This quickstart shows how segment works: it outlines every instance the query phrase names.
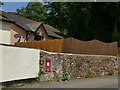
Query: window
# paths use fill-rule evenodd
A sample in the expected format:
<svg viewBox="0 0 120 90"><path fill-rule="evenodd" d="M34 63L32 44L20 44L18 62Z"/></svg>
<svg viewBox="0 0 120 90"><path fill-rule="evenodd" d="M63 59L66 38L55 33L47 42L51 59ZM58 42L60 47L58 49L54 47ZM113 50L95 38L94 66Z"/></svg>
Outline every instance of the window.
<svg viewBox="0 0 120 90"><path fill-rule="evenodd" d="M43 36L35 35L35 38L33 38L37 41L42 40L44 40L44 37Z"/></svg>

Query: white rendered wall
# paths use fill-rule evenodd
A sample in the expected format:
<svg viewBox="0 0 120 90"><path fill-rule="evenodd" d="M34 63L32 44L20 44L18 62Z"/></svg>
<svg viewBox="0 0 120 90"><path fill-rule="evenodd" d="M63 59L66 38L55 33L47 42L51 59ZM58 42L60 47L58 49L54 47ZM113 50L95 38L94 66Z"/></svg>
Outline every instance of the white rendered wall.
<svg viewBox="0 0 120 90"><path fill-rule="evenodd" d="M0 78L0 82L4 82L13 80L26 79L30 78L34 78L38 76L39 68L39 53L40 51L36 49L26 48L14 47L8 46L4 46L0 45L0 49L2 49L2 61L0 58L0 63L2 63L2 71L0 71L1 72L3 73L1 75L0 73L0 77L3 77L1 78Z"/></svg>
<svg viewBox="0 0 120 90"><path fill-rule="evenodd" d="M0 22L0 43L6 44L10 44L10 25L6 25L6 24Z"/></svg>

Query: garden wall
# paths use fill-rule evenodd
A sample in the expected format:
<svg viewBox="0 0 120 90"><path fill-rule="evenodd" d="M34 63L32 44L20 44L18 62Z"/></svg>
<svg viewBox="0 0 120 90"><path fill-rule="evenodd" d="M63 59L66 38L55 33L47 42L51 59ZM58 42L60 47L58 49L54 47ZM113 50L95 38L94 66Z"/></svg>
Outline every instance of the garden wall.
<svg viewBox="0 0 120 90"><path fill-rule="evenodd" d="M0 44L0 52L1 50L0 56L2 56L0 60L0 82L4 82L16 80L20 80L25 79L34 78L38 77L39 69L39 55L40 51L36 49L30 48L17 47L12 45L6 45Z"/></svg>
<svg viewBox="0 0 120 90"><path fill-rule="evenodd" d="M118 47L118 55L120 55L120 47Z"/></svg>
<svg viewBox="0 0 120 90"><path fill-rule="evenodd" d="M64 79L63 78L63 75L67 73L70 78L78 78L95 77L109 75L114 75L118 74L118 58L115 56L99 55L90 55L74 54L57 53L52 53L44 51L41 51L40 56L41 60L40 58L40 69L41 75L40 80L43 81L60 80ZM45 69L45 62L46 58L52 59L51 60L51 72L46 72Z"/></svg>

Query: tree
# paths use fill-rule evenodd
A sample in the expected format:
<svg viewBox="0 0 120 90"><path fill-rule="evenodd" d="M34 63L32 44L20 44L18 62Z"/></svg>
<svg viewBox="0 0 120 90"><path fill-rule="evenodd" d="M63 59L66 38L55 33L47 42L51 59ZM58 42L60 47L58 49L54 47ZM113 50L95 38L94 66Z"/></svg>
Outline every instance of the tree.
<svg viewBox="0 0 120 90"><path fill-rule="evenodd" d="M78 36L77 30L81 30L79 29L84 27L82 26L84 17L83 12L81 12L82 10L82 8L79 8L82 7L84 3L80 4L82 5L80 6L79 3L65 3L61 2L63 3L52 3L47 7L49 11L47 15L47 21L48 21L47 23L57 28L58 28L65 33L66 33L66 36L73 37L77 38L81 36L79 34ZM80 18L77 18L76 19L76 14L77 16L78 17ZM78 14L76 13L80 13Z"/></svg>
<svg viewBox="0 0 120 90"><path fill-rule="evenodd" d="M22 9L18 9L16 10L17 14L18 15L22 16L27 17L27 13L25 13L26 11L25 7L20 8Z"/></svg>
<svg viewBox="0 0 120 90"><path fill-rule="evenodd" d="M115 20L114 21L114 30L112 39L113 41L117 41L120 40L119 37L118 33L120 33L120 2L118 3L114 3L114 6L112 10L112 17L113 15Z"/></svg>
<svg viewBox="0 0 120 90"><path fill-rule="evenodd" d="M3 2L0 1L0 8L3 4L4 6Z"/></svg>
<svg viewBox="0 0 120 90"><path fill-rule="evenodd" d="M32 2L28 3L29 4L25 7L20 8L22 9L17 9L16 14L19 15L23 16L32 20L37 21L44 21L45 20L45 16L46 12L44 6L41 2Z"/></svg>
<svg viewBox="0 0 120 90"><path fill-rule="evenodd" d="M72 37L83 40L88 40L97 39L106 42L118 41L118 31L120 34L120 3L114 3L106 2L102 3L92 2L68 2L56 2L48 3L48 5L44 5L44 7L42 4L33 2L34 3L29 3L26 8L21 8L21 10L18 9L17 12L18 14L26 17L33 20L38 21L45 21L43 22L53 26L62 32L67 36L65 37Z"/></svg>
<svg viewBox="0 0 120 90"><path fill-rule="evenodd" d="M82 40L86 40L97 39L106 42L116 41L116 37L117 38L114 32L115 31L114 28L116 24L115 23L115 18L119 19L116 17L119 16L117 8L118 9L120 8L115 6L117 5L118 6L118 3L107 3L109 2L103 3L92 3L94 2L85 3L81 2L77 3L73 2L69 3L65 2L67 3L52 3L47 7L49 11L47 15L47 20L45 21L49 21L47 23L52 25L58 28L64 32L65 32L67 37L72 37L77 38ZM117 13L117 16L114 16L113 14L112 16L112 11L116 11ZM116 13L114 12L113 12L114 15ZM111 39L114 38L114 40Z"/></svg>

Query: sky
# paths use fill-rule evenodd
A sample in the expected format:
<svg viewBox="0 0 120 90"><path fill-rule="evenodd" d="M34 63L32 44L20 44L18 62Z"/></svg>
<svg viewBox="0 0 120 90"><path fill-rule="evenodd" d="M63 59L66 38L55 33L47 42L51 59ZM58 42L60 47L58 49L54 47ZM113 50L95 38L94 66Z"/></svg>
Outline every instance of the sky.
<svg viewBox="0 0 120 90"><path fill-rule="evenodd" d="M20 9L22 7L26 7L29 2L33 0L26 0L28 1L24 0L18 0L16 3L16 0L1 0L4 4L0 9L1 10L8 12L16 12L17 8ZM38 0L41 2L42 2L42 0ZM26 1L26 2L25 3L25 1Z"/></svg>
<svg viewBox="0 0 120 90"><path fill-rule="evenodd" d="M5 4L1 7L3 8L0 8L0 10L2 10L8 12L16 12L17 8L20 9L22 7L27 7L25 6L29 3L27 2L35 1L33 0L0 0ZM51 0L35 0L37 1L44 2L42 1L46 2ZM96 1L98 0L93 0ZM71 0L73 1L75 0ZM60 0L58 0L58 1L59 1Z"/></svg>
<svg viewBox="0 0 120 90"><path fill-rule="evenodd" d="M15 12L18 7L20 9L22 7L26 7L28 3L29 2L4 2L4 5L2 6L2 10L8 12Z"/></svg>

